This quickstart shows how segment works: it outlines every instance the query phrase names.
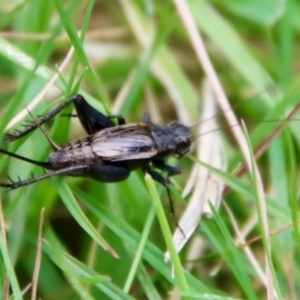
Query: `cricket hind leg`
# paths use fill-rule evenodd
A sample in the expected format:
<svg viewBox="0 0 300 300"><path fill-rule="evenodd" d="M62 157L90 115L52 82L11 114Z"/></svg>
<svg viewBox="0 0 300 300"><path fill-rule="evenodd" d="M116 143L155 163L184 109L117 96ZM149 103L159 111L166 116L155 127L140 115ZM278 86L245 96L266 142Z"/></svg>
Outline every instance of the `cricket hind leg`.
<svg viewBox="0 0 300 300"><path fill-rule="evenodd" d="M107 118L112 119L116 119L118 121L118 125L122 125L126 124L126 121L124 117L120 115L110 115L106 116Z"/></svg>
<svg viewBox="0 0 300 300"><path fill-rule="evenodd" d="M47 114L39 119L28 125L25 125L23 130L16 130L11 133L5 135L5 140L9 141L13 141L19 138L24 136L34 130L54 117L66 107L72 103L74 103L75 108L80 121L82 125L88 134L93 134L101 130L106 128L116 126L110 119L116 118L119 125L126 124L125 120L122 116L118 115L106 116L98 111L87 102L83 96L79 94L75 94L60 104L55 108Z"/></svg>
<svg viewBox="0 0 300 300"><path fill-rule="evenodd" d="M9 178L11 182L9 183L4 183L0 182L0 187L3 187L8 189L9 190L14 190L24 186L28 186L29 185L54 176L61 175L69 175L73 173L76 173L76 175L80 176L80 174L85 175L89 168L89 165L82 165L80 166L74 166L65 168L58 170L52 171L44 175L21 181L13 181L13 180Z"/></svg>
<svg viewBox="0 0 300 300"><path fill-rule="evenodd" d="M116 125L110 119L117 119L118 125L122 125L126 123L125 119L119 115L112 115L106 116L97 110L88 103L81 95L77 95L78 99L74 103L78 118L88 134L93 134L106 128L113 127Z"/></svg>
<svg viewBox="0 0 300 300"><path fill-rule="evenodd" d="M47 162L38 161L22 156L11 152L0 148L0 153L2 153L8 155L8 156L16 158L20 160L25 161L32 164L37 165L44 168L48 169L50 168L50 164L49 161Z"/></svg>
<svg viewBox="0 0 300 300"><path fill-rule="evenodd" d="M127 169L121 166L111 165L90 165L88 170L87 175L88 176L95 180L106 183L112 183L121 181L125 180L129 177L130 173L131 172Z"/></svg>
<svg viewBox="0 0 300 300"><path fill-rule="evenodd" d="M29 185L54 176L61 175L77 176L76 177L82 176L89 177L97 181L109 183L113 182L117 182L125 180L129 177L130 173L126 168L118 166L110 165L92 165L84 164L86 165L74 166L52 171L44 175L33 178L27 180L19 181L14 181L10 179L11 183L0 183L0 187L6 188L10 190L14 190L24 186L28 186ZM16 154L15 157L20 158ZM32 162L30 159L28 162Z"/></svg>
<svg viewBox="0 0 300 300"><path fill-rule="evenodd" d="M16 130L11 133L5 135L5 140L9 141L13 141L19 138L24 136L34 130L54 117L59 113L66 107L72 103L74 104L76 111L81 123L87 132L89 134L93 134L105 128L112 127L116 125L109 119L116 118L120 124L125 124L125 119L121 116L114 116L108 117L98 111L89 104L81 94L75 94L60 104L47 114L39 119L29 124L24 126L23 130Z"/></svg>
<svg viewBox="0 0 300 300"><path fill-rule="evenodd" d="M77 113L77 115L82 125L88 134L93 134L103 129L115 126L115 124L111 121L109 117L106 116L97 110L88 103L83 96L79 95L76 95L77 97L76 101L74 101L74 105Z"/></svg>
<svg viewBox="0 0 300 300"><path fill-rule="evenodd" d="M4 138L5 140L10 141L8 142L14 141L22 137L31 132L57 115L57 114L70 104L76 101L80 100L81 95L73 95L73 96L66 100L60 104L47 114L34 122L29 124L30 125L24 125L24 128L21 130L15 130L11 133L6 134Z"/></svg>

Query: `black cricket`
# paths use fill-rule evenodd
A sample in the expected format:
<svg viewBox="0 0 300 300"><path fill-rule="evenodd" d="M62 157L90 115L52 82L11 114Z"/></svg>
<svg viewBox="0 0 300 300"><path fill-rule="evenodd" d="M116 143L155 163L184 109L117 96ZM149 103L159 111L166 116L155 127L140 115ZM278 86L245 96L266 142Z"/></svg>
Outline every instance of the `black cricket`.
<svg viewBox="0 0 300 300"><path fill-rule="evenodd" d="M170 203L171 211L174 212L169 189L169 176L181 174L181 169L166 164L164 160L169 156L182 157L188 152L193 141L193 137L188 127L177 122L172 122L165 125L159 125L151 122L149 114L145 114L142 123L127 124L122 116L105 116L94 108L81 95L77 94L65 101L41 118L25 126L21 131L17 130L5 136L6 141L13 141L31 132L55 116L69 104L74 103L77 115L88 135L82 138L73 141L62 147L57 146L48 138L54 150L48 161L44 162L37 161L0 149L0 153L40 166L51 171L45 175L21 181L12 181L8 183L0 183L0 186L12 190L58 175L81 176L86 176L98 181L108 183L126 180L132 171L139 168L151 175L154 180L166 187ZM154 169L162 170L168 174L166 178ZM113 124L112 119L116 119L118 125Z"/></svg>

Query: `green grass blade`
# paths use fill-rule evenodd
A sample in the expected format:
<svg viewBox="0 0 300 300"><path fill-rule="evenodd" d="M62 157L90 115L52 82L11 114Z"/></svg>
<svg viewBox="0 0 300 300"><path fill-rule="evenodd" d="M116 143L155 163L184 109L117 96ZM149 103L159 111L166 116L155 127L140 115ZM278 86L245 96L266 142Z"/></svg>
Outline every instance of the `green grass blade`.
<svg viewBox="0 0 300 300"><path fill-rule="evenodd" d="M116 253L110 245L100 236L94 227L84 213L76 201L71 191L65 182L60 180L56 180L57 188L57 190L62 200L74 218L80 225L101 247L107 251L109 251L114 257L118 257L117 253Z"/></svg>

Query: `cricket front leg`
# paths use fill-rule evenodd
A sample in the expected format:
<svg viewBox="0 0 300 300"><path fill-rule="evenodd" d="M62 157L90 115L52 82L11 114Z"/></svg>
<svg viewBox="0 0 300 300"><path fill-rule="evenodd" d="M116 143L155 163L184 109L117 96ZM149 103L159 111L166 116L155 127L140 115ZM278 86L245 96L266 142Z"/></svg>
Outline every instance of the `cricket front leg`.
<svg viewBox="0 0 300 300"><path fill-rule="evenodd" d="M167 177L169 178L171 176L177 175L181 173L181 169L176 167L171 166L166 164L163 159L157 159L152 162L155 167L156 168L161 170L167 173Z"/></svg>
<svg viewBox="0 0 300 300"><path fill-rule="evenodd" d="M177 228L182 232L183 236L185 236L183 232L178 223L175 213L174 203L171 196L171 193L169 185L170 183L168 179L168 178L163 177L160 173L157 172L152 170L148 165L145 169L145 173L146 171L153 179L161 184L166 188L167 192L170 209L170 211L173 217L174 223L175 223ZM176 171L177 173L179 169L174 167L169 166L167 166L171 168L168 168L169 172L172 168L174 168L173 170L174 172L176 168L177 169ZM171 174L174 175L175 175L175 173Z"/></svg>

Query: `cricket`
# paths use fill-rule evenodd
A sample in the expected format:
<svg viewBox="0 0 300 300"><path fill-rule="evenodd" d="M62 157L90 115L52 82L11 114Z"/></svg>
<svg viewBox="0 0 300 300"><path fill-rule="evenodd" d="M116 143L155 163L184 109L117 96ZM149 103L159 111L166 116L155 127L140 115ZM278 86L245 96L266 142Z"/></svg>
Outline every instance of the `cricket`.
<svg viewBox="0 0 300 300"><path fill-rule="evenodd" d="M181 173L181 169L166 164L165 159L170 156L180 158L188 152L194 139L188 127L178 122L174 122L164 125L152 124L149 114L145 114L142 123L127 124L123 116L113 115L106 116L91 106L82 95L76 94L66 100L40 119L33 121L22 130L16 130L5 135L5 140L12 142L35 130L55 116L67 106L73 103L75 107L77 117L87 133L85 137L70 142L64 146L59 147L45 134L54 151L50 155L49 160L44 162L34 160L0 148L0 153L28 162L49 170L49 172L44 175L25 180L14 181L10 179L9 183L0 182L0 187L13 190L26 186L57 175L62 175L88 177L100 182L109 183L122 181L127 179L131 172L139 168L148 173L153 179L166 187L172 213L174 212L169 185L169 177ZM165 178L158 170L166 172L167 176ZM117 126L112 122L113 118L118 122Z"/></svg>

